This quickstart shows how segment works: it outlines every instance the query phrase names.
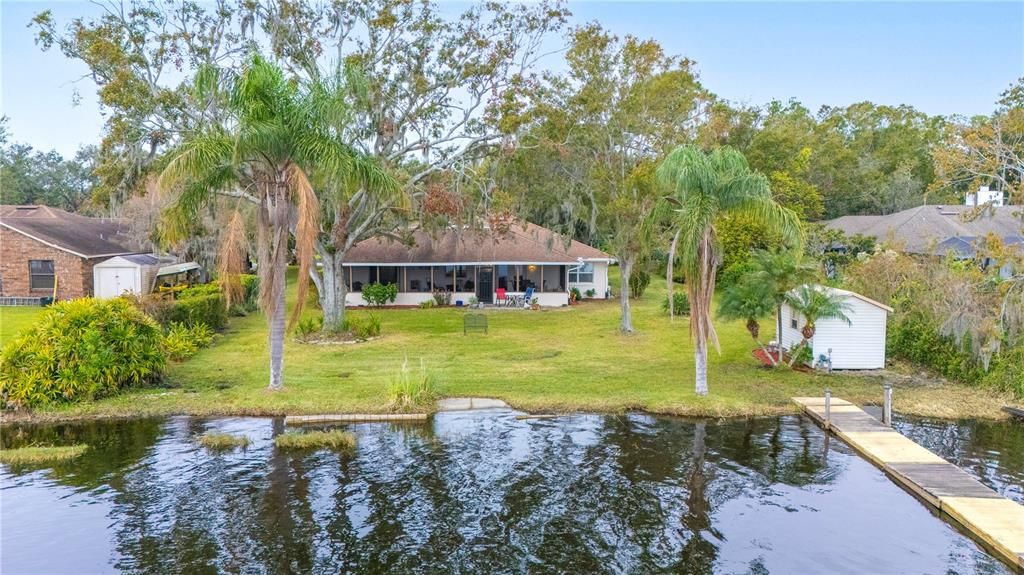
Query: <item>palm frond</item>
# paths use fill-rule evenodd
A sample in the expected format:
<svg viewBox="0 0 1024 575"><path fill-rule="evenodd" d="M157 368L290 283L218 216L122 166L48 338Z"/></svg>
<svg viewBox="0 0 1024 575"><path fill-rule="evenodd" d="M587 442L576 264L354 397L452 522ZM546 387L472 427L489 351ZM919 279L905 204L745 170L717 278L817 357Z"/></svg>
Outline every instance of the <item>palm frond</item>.
<svg viewBox="0 0 1024 575"><path fill-rule="evenodd" d="M294 234L296 242L295 248L296 256L299 266L297 284L297 298L289 325L289 330L296 324L300 317L307 296L310 278L309 273L314 257L315 244L319 231L320 208L315 194L307 176L297 164L290 164L287 170L289 188L297 206L297 220L296 229Z"/></svg>

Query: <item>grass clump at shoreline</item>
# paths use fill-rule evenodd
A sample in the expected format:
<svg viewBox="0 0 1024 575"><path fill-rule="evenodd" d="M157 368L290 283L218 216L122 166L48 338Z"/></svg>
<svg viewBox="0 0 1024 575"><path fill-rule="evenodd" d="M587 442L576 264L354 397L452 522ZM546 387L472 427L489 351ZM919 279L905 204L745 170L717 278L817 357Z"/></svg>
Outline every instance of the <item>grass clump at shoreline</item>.
<svg viewBox="0 0 1024 575"><path fill-rule="evenodd" d="M391 381L388 390L388 401L392 410L398 412L408 412L426 407L431 406L439 396L436 374L428 370L422 358L418 370L410 369L407 358Z"/></svg>
<svg viewBox="0 0 1024 575"><path fill-rule="evenodd" d="M242 436L219 432L207 432L200 436L198 440L199 444L212 451L227 451L239 448L244 448L248 446L250 439L246 436Z"/></svg>
<svg viewBox="0 0 1024 575"><path fill-rule="evenodd" d="M0 450L0 463L11 465L18 465L71 460L81 455L88 449L88 445L79 444L67 446L32 446Z"/></svg>
<svg viewBox="0 0 1024 575"><path fill-rule="evenodd" d="M331 430L327 431L289 432L277 436L274 440L275 446L281 449L294 450L307 450L325 448L344 450L349 450L354 448L356 444L356 438L354 433L338 430Z"/></svg>

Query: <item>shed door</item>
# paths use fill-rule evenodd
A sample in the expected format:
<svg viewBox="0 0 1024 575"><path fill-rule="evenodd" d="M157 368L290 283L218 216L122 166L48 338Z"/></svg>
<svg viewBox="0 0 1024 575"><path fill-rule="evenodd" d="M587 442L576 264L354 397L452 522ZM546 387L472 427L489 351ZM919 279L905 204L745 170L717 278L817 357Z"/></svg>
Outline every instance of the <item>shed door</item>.
<svg viewBox="0 0 1024 575"><path fill-rule="evenodd" d="M93 270L97 273L97 282L96 297L103 298L112 298L120 296L125 292L138 293L136 282L136 277L137 269L129 267L100 267Z"/></svg>

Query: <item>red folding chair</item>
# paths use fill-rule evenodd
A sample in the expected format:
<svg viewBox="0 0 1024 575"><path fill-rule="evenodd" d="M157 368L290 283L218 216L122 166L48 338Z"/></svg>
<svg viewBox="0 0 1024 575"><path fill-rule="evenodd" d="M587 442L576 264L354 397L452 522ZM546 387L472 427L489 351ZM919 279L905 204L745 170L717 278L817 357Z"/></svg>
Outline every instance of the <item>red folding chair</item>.
<svg viewBox="0 0 1024 575"><path fill-rule="evenodd" d="M507 301L506 290L505 288L496 288L496 303L502 303L503 305L507 305Z"/></svg>

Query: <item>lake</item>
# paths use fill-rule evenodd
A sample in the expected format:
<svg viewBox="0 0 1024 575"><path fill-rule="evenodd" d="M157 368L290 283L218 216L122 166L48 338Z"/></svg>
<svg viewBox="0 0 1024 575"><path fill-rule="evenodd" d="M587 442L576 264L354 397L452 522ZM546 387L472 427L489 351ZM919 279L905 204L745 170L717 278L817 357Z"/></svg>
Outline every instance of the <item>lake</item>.
<svg viewBox="0 0 1024 575"><path fill-rule="evenodd" d="M287 453L275 449L271 438L285 430L281 418L173 418L4 427L2 445L88 443L92 448L77 460L42 467L0 467L0 569L4 573L633 573L1010 573L1008 568L891 481L884 474L802 416L706 421L644 415L574 415L550 419L516 420L511 411L439 413L426 424L369 423L341 426L356 432L359 446L352 452ZM1007 497L1024 499L1024 426L1011 422L945 422L900 418L896 428L964 468ZM247 435L252 441L247 449L216 455L197 445L196 437L209 429Z"/></svg>

